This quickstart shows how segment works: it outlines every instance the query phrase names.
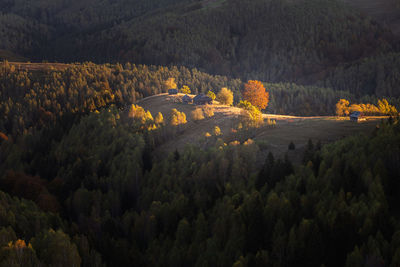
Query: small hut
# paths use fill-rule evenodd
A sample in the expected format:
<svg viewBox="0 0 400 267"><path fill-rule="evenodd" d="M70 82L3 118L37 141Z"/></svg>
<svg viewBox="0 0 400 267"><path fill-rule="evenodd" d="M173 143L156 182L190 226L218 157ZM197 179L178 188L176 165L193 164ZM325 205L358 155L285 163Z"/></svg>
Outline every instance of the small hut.
<svg viewBox="0 0 400 267"><path fill-rule="evenodd" d="M200 94L193 98L193 100L194 104L199 105L212 104L212 98L209 97L209 96L202 94Z"/></svg>
<svg viewBox="0 0 400 267"><path fill-rule="evenodd" d="M355 111L351 113L350 116L350 121L352 121L357 122L361 120L361 116L362 116L361 112L357 111Z"/></svg>
<svg viewBox="0 0 400 267"><path fill-rule="evenodd" d="M176 89L169 89L168 92L169 95L174 95L178 94L178 90Z"/></svg>
<svg viewBox="0 0 400 267"><path fill-rule="evenodd" d="M188 103L192 103L193 101L193 100L190 96L186 95L185 94L182 98L182 102L188 104Z"/></svg>

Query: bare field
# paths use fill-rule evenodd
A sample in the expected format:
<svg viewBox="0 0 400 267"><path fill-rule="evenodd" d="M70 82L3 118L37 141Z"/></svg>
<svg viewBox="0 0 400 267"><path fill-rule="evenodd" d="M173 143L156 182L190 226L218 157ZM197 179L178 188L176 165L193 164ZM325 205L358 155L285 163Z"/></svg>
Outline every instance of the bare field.
<svg viewBox="0 0 400 267"><path fill-rule="evenodd" d="M358 123L351 122L347 119L336 119L336 117L301 117L281 115L264 114L264 119L270 118L276 120L278 124L274 127L266 125L252 132L251 137L257 142L263 142L263 148L279 157L288 152L291 159L296 162L301 159L303 152L308 141L310 138L315 143L319 141L323 144L331 142L353 134L362 133L372 133L379 121L387 117L367 117L366 120ZM175 108L186 113L188 123L181 126L181 133L165 144L158 148L158 152L162 154L176 150L182 150L186 144L195 144L200 145L204 143L206 132L212 133L215 126L220 127L225 141L230 141L235 138L235 134L231 130L236 126L240 112L239 108L222 105L211 105L214 109L214 117L205 119L197 122L192 121L189 113L197 107L196 105L179 103L179 99L183 95L171 96L167 94L162 94L142 99L137 104L150 111L154 115L162 111L165 120L169 120L171 109ZM288 145L292 140L296 147L295 151L288 151Z"/></svg>

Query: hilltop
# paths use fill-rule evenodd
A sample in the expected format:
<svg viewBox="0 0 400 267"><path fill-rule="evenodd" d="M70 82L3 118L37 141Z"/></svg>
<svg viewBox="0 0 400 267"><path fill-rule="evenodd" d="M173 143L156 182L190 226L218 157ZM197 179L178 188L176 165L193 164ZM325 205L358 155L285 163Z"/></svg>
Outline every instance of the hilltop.
<svg viewBox="0 0 400 267"><path fill-rule="evenodd" d="M306 117L282 115L270 114L263 114L265 125L251 132L249 137L261 144L266 151L271 151L274 155L283 156L288 150L289 143L293 141L296 146L296 151L289 151L290 156L293 160L298 162L301 158L306 145L309 139L315 142L321 141L322 145L345 137L359 133L370 133L374 130L376 125L383 117L367 117L367 120L359 123L355 123L345 119L338 120L332 116L318 116ZM236 140L243 141L243 137L238 136L234 131L239 121L238 120L241 110L240 108L217 104L209 105L214 111L213 117L198 121L193 121L190 113L199 106L189 104L181 103L180 99L184 94L173 95L163 94L159 94L139 100L137 104L150 111L154 115L161 112L167 122L170 118L170 113L173 108L185 113L187 118L187 124L181 126L181 133L174 138L170 140L157 149L160 155L165 155L165 152L172 152L176 149L182 151L187 144L201 146L207 143L205 133L213 133L214 127L217 126L221 129L223 140L228 143ZM272 120L276 120L276 126L271 126L266 123L268 119Z"/></svg>

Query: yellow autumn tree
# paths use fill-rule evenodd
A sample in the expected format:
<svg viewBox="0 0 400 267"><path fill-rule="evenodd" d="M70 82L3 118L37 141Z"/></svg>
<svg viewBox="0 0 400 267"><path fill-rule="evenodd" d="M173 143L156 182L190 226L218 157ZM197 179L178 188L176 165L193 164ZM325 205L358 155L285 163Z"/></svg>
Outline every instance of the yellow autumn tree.
<svg viewBox="0 0 400 267"><path fill-rule="evenodd" d="M261 111L256 107L251 104L250 102L246 101L241 101L238 105L238 107L242 109L242 110L240 114L241 125L247 128L252 127L257 128L261 126L264 123Z"/></svg>
<svg viewBox="0 0 400 267"><path fill-rule="evenodd" d="M345 116L349 115L349 104L350 104L348 100L344 99L341 99L337 102L336 107L336 112L337 116Z"/></svg>
<svg viewBox="0 0 400 267"><path fill-rule="evenodd" d="M176 126L187 123L186 116L184 112L180 112L176 109L172 109L171 120L171 125Z"/></svg>
<svg viewBox="0 0 400 267"><path fill-rule="evenodd" d="M191 92L190 88L186 85L183 85L183 86L180 91L181 93L186 94L190 94Z"/></svg>
<svg viewBox="0 0 400 267"><path fill-rule="evenodd" d="M175 78L171 77L167 79L164 83L165 86L167 90L171 89L175 89L177 88L177 84L175 82Z"/></svg>
<svg viewBox="0 0 400 267"><path fill-rule="evenodd" d="M233 95L232 91L227 88L223 87L217 95L216 97L217 101L221 103L222 104L228 105L232 105L233 101Z"/></svg>
<svg viewBox="0 0 400 267"><path fill-rule="evenodd" d="M158 125L164 124L164 120L163 116L161 112L158 112L158 113L155 118L155 123Z"/></svg>

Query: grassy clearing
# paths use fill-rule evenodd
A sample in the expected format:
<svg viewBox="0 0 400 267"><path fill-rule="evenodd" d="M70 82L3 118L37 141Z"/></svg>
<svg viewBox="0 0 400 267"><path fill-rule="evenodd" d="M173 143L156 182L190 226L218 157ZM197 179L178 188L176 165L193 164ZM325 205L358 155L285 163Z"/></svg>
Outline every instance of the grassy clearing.
<svg viewBox="0 0 400 267"><path fill-rule="evenodd" d="M371 133L379 122L383 117L369 117L364 121L357 123L351 122L347 119L338 119L332 116L326 117L301 117L281 115L264 114L264 119L270 118L277 121L276 127L265 126L250 133L252 138L258 143L263 145L261 147L266 154L270 151L277 156L282 156L287 152L293 161L298 162L301 158L306 145L309 139L312 139L315 144L320 140L322 144L331 142L353 134L362 133ZM229 141L235 138L235 133L231 131L237 124L237 120L241 110L239 108L222 105L212 105L215 114L214 117L198 121L193 121L190 114L197 106L192 104L179 103L179 98L184 95L171 96L167 94L162 94L146 98L137 103L147 110L150 110L153 115L162 112L165 119L169 120L171 109L175 108L185 113L187 117L188 123L182 127L183 133L160 147L158 149L161 154L183 149L186 144L196 144L201 145L204 141L206 132L211 133L215 126L219 126L223 135L224 141ZM293 151L288 151L288 145L292 140L297 148Z"/></svg>

